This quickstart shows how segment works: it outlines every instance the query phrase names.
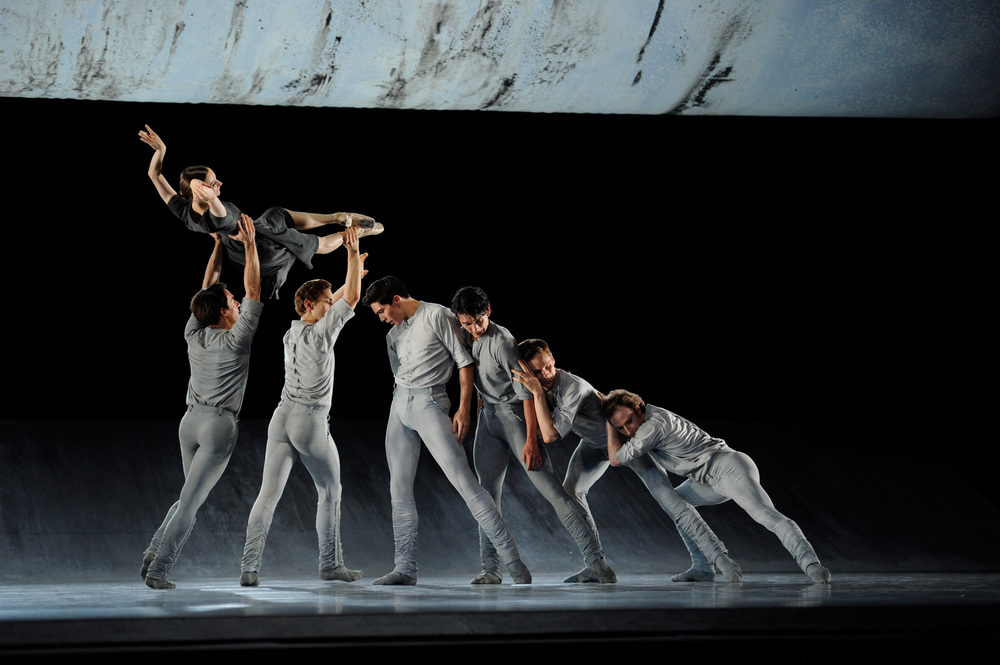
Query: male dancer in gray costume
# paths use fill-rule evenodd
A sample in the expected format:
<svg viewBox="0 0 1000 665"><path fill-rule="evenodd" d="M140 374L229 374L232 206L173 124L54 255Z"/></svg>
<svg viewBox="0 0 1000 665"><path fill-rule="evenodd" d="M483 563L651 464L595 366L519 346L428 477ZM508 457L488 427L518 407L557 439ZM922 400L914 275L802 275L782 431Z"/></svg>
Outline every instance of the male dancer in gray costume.
<svg viewBox="0 0 1000 665"><path fill-rule="evenodd" d="M612 465L635 463L636 459L651 458L666 471L688 478L675 489L680 497L694 506L719 504L732 499L756 521L774 533L795 559L801 569L817 583L828 584L831 578L830 571L821 564L815 551L795 522L778 512L761 485L758 469L752 459L744 453L731 449L724 440L709 435L693 423L665 409L646 403L637 395L620 388L609 393L603 405L603 412L607 419L609 460ZM708 575L711 570L707 560L694 560L692 570ZM623 445L619 438L619 433L628 438Z"/></svg>
<svg viewBox="0 0 1000 665"><path fill-rule="evenodd" d="M474 383L473 359L461 336L461 330L453 315L443 306L413 299L400 279L387 275L368 287L363 301L381 320L394 326L387 335L387 348L395 384L386 433L386 453L390 474L390 490L395 551L394 568L390 573L374 580L372 584L415 584L417 580L416 553L417 513L413 492L421 439L441 467L497 550L515 584L529 584L532 576L521 560L516 544L489 494L476 480L461 444L468 430ZM448 417L450 403L445 387L456 364L460 370L460 404L453 418Z"/></svg>
<svg viewBox="0 0 1000 665"><path fill-rule="evenodd" d="M588 382L555 366L555 362L547 344L541 339L529 339L519 343L521 370L514 370L514 379L528 387L531 392L543 440L550 443L568 435L572 431L580 437L580 441L569 462L564 487L576 500L589 521L594 533L598 533L587 499L589 490L608 468L607 425L602 412L602 397ZM681 499L674 490L667 475L647 458L639 457L627 465L638 475L648 490L675 524L689 550L693 547L704 558L715 565L727 580L740 583L742 575L739 565L729 557L726 548L693 507ZM591 569L585 568L566 582L590 582L595 575ZM676 582L695 582L687 571L671 578Z"/></svg>
<svg viewBox="0 0 1000 665"><path fill-rule="evenodd" d="M179 436L185 480L179 499L170 509L145 552L141 573L148 587L156 589L172 589L176 586L166 579L194 525L197 512L226 468L238 436L238 418L247 380L251 344L263 306L260 300L260 276L253 221L244 214L238 224L239 233L232 237L245 247L244 299L241 305L220 281L223 251L218 235L205 275L202 289L190 301L191 314L185 329L191 375L188 385L187 410L180 423Z"/></svg>
<svg viewBox="0 0 1000 665"><path fill-rule="evenodd" d="M479 409L473 449L473 460L479 479L501 511L502 490L510 454L520 457L532 484L552 506L560 520L579 547L586 563L596 576L596 581L613 584L618 579L605 560L597 537L575 501L566 491L556 476L549 456L539 447L537 439L537 419L532 401L534 396L520 383L512 380L512 371L518 368L520 357L515 339L507 329L491 320L491 307L487 295L479 287L467 286L456 292L451 307L464 331L475 362L475 383L479 396ZM484 532L480 529L480 547L483 565L482 573L472 580L472 584L501 584L502 578L499 556Z"/></svg>
<svg viewBox="0 0 1000 665"><path fill-rule="evenodd" d="M295 308L301 317L284 336L285 381L280 401L269 423L261 490L250 513L240 579L241 586L257 586L264 546L273 515L297 456L301 458L314 481L318 495L316 525L319 547L319 574L321 579L353 582L362 576L361 571L348 569L344 564L340 533L341 497L342 493L339 454L329 431L329 413L332 402L334 363L334 346L345 323L354 316L354 309L361 297L361 281L364 257L359 252L357 229L349 228L344 232L344 244L349 259L345 284L333 294L329 281L319 279L306 282L295 293Z"/></svg>

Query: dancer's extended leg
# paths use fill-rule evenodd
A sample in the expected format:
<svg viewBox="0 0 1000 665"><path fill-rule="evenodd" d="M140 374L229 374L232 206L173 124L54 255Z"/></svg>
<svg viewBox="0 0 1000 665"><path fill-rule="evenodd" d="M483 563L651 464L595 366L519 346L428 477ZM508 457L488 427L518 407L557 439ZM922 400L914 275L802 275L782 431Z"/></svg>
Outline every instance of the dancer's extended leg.
<svg viewBox="0 0 1000 665"><path fill-rule="evenodd" d="M306 230L318 228L332 224L347 227L354 226L360 230L374 228L376 223L373 218L359 213L342 212L330 213L313 213L288 210L294 223L295 229Z"/></svg>
<svg viewBox="0 0 1000 665"><path fill-rule="evenodd" d="M684 500L672 486L666 473L647 456L640 456L627 466L637 474L656 501L674 523L685 545L692 556L692 571L675 576L675 581L712 581L707 579L698 579L696 574L692 572L696 565L705 566L701 561L713 562L730 582L742 582L742 573L738 564L729 557L725 546L690 503Z"/></svg>
<svg viewBox="0 0 1000 665"><path fill-rule="evenodd" d="M828 569L822 566L815 551L795 522L778 511L760 483L759 471L751 458L743 452L730 451L713 457L708 474L717 480L711 488L689 480L678 487L678 494L703 503L718 503L730 498L742 508L756 521L774 533L796 561L801 569L817 583L829 583L831 577Z"/></svg>

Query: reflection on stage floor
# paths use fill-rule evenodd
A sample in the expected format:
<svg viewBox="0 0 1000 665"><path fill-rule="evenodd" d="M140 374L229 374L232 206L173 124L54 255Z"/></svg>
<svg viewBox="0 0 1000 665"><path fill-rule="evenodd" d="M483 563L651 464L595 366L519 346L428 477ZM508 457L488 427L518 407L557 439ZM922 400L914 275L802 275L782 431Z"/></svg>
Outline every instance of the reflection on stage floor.
<svg viewBox="0 0 1000 665"><path fill-rule="evenodd" d="M936 652L957 654L983 647L992 634L990 618L1000 602L1000 575L994 574L836 574L832 585L816 585L800 574L747 574L743 583L676 584L659 575L623 575L617 585L563 584L558 576L539 575L532 585L470 586L468 576L428 576L412 587L373 587L368 577L354 584L288 577L262 578L261 587L240 587L236 578L177 579L177 590L153 591L140 582L99 583L25 584L0 587L0 625L4 660L19 658L26 662L77 653L101 655L106 661L140 656L145 660L224 650L239 652L244 659L273 658L277 652L303 654L337 649L376 654L404 648L446 654L453 650L476 649L477 661L496 662L512 657L519 648L531 648L530 653L609 657L621 649L655 644L682 651L704 649L708 643L725 654L768 653L801 662L819 662L846 657L856 648L892 648L897 655L926 656Z"/></svg>

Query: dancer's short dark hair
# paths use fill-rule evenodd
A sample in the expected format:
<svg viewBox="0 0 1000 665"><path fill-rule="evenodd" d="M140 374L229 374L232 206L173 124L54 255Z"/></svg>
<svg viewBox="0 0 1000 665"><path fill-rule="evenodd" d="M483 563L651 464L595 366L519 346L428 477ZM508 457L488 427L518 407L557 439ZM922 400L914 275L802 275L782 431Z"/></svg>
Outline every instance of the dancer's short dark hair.
<svg viewBox="0 0 1000 665"><path fill-rule="evenodd" d="M362 302L366 306L370 306L376 303L381 304L387 304L391 303L393 296L398 295L402 298L410 298L409 293L403 282L399 279L393 276L385 276L375 281L367 288Z"/></svg>
<svg viewBox="0 0 1000 665"><path fill-rule="evenodd" d="M481 288L474 286L465 286L458 290L454 296L451 305L451 311L457 315L464 315L474 317L478 317L485 314L490 307L490 303L486 293Z"/></svg>
<svg viewBox="0 0 1000 665"><path fill-rule="evenodd" d="M201 325L208 326L218 323L222 309L228 309L228 299L226 295L226 284L219 282L197 292L192 298L190 304L190 310Z"/></svg>
<svg viewBox="0 0 1000 665"><path fill-rule="evenodd" d="M331 282L324 279L314 279L303 283L296 292L294 298L294 304L296 312L301 316L306 313L305 301L309 301L316 304L318 300L325 290L332 288Z"/></svg>
<svg viewBox="0 0 1000 665"><path fill-rule="evenodd" d="M621 406L637 410L644 415L646 411L646 403L639 395L623 389L614 389L606 397L602 405L603 416L608 420L616 409Z"/></svg>
<svg viewBox="0 0 1000 665"><path fill-rule="evenodd" d="M543 353L548 353L552 355L547 343L543 340L536 338L532 338L521 341L518 345L519 352L524 360L529 362L535 357Z"/></svg>

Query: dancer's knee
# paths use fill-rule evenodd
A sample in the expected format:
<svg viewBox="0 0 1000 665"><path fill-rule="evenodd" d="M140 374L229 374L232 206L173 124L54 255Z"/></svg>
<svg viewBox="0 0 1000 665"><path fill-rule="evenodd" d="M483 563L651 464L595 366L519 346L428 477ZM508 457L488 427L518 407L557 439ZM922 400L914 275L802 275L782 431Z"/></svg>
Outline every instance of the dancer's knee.
<svg viewBox="0 0 1000 665"><path fill-rule="evenodd" d="M333 483L325 486L321 486L317 485L316 490L317 488L318 504L328 504L341 500L342 488L340 483Z"/></svg>
<svg viewBox="0 0 1000 665"><path fill-rule="evenodd" d="M587 488L583 487L577 478L567 477L563 482L562 486L564 491L570 496L584 501L588 492Z"/></svg>

